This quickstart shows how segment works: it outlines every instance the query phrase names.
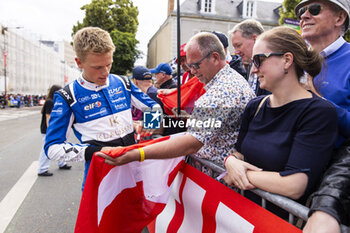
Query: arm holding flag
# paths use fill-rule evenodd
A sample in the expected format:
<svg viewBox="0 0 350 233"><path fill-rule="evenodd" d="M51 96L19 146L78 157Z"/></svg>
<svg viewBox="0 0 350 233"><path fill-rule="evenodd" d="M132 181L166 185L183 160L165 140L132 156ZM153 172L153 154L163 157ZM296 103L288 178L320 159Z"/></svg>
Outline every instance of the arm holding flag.
<svg viewBox="0 0 350 233"><path fill-rule="evenodd" d="M147 146L143 148L144 152L144 159L165 159L172 158L195 153L204 145L195 138L189 134L185 134L168 140L153 144ZM133 161L141 161L141 153L139 149L135 149L126 152L126 153L120 156L115 158L111 155L113 154L113 150L98 152L97 151L96 155L104 158L106 163L112 165L121 165L129 163Z"/></svg>

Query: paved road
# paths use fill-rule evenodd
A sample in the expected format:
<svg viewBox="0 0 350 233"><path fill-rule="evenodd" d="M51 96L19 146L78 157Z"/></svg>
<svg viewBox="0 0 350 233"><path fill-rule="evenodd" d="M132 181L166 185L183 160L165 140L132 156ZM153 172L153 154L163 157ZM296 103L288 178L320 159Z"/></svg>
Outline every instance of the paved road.
<svg viewBox="0 0 350 233"><path fill-rule="evenodd" d="M49 170L55 174L51 177L37 177L37 162L41 146L41 136L39 128L41 118L40 107L31 107L29 108L12 108L0 109L0 222L0 233L73 233L80 202L81 194L81 187L83 172L83 163L71 163L72 169L68 171L58 169L57 165L52 161ZM70 141L76 141L75 137L71 135ZM145 229L142 233L149 233Z"/></svg>
<svg viewBox="0 0 350 233"><path fill-rule="evenodd" d="M0 110L0 197L0 233L68 233L74 231L75 222L80 202L81 192L81 186L83 170L83 163L74 163L71 171L58 170L57 166L53 161L49 169L55 174L51 177L37 177L37 162L41 146L41 135L39 130L40 118L40 107L30 107L32 108L11 109L9 108ZM8 222L6 230L1 228ZM17 205L18 209L13 210ZM22 197L24 201L20 203ZM14 213L13 218L10 213ZM11 221L5 221L10 218ZM33 184L29 187L24 187Z"/></svg>

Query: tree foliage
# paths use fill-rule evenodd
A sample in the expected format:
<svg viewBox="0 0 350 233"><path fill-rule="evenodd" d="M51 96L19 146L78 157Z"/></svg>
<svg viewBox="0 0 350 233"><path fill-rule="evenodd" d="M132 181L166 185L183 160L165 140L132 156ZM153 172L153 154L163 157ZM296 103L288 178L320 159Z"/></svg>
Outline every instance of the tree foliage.
<svg viewBox="0 0 350 233"><path fill-rule="evenodd" d="M111 71L111 73L121 74L125 74L132 69L135 61L138 57L140 53L136 48L138 42L136 39L136 34L138 23L138 9L131 0L92 0L90 4L86 4L80 8L85 11L85 16L82 22L77 22L77 24L73 26L72 36L79 30L84 27L92 26L99 27L109 32L116 48L113 64Z"/></svg>
<svg viewBox="0 0 350 233"><path fill-rule="evenodd" d="M282 4L282 8L280 10L280 15L279 24L282 25L284 24L284 19L286 18L297 19L297 18L294 11L295 7L301 0L284 0ZM344 35L345 41L346 39L349 43L350 41L350 30L348 30L346 34Z"/></svg>
<svg viewBox="0 0 350 233"><path fill-rule="evenodd" d="M279 24L282 25L284 24L284 19L286 18L297 19L297 18L294 11L295 7L301 0L284 0L282 4L282 8L280 10L280 15Z"/></svg>
<svg viewBox="0 0 350 233"><path fill-rule="evenodd" d="M126 72L125 67L131 67L127 69L129 70L130 72L132 68L135 61L135 58L137 58L140 52L135 49L138 42L135 38L135 34L130 33L126 32L121 32L117 30L113 30L111 33L112 40L116 47L116 50L113 56L114 63L111 71L112 73L121 74L125 74Z"/></svg>
<svg viewBox="0 0 350 233"><path fill-rule="evenodd" d="M350 30L348 30L344 36L345 40L349 42L350 42Z"/></svg>

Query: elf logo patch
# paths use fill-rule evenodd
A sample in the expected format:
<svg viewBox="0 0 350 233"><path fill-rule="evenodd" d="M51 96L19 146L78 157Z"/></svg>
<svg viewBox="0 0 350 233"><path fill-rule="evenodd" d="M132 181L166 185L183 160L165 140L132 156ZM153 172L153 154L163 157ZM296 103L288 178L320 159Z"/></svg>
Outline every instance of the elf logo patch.
<svg viewBox="0 0 350 233"><path fill-rule="evenodd" d="M94 102L96 103L92 103L84 106L84 110L87 111L92 109L101 107L101 102L99 101Z"/></svg>

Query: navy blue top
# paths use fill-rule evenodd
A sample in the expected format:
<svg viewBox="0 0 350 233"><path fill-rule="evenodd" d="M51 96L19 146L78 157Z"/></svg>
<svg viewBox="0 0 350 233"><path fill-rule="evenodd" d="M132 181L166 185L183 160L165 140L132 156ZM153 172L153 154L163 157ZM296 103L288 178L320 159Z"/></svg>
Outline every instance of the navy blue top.
<svg viewBox="0 0 350 233"><path fill-rule="evenodd" d="M47 128L46 118L46 114L51 114L54 104L53 105L53 100L51 99L47 99L44 104L43 109L42 117L41 122L40 129L42 134L46 134Z"/></svg>
<svg viewBox="0 0 350 233"><path fill-rule="evenodd" d="M281 176L285 176L300 172L305 172L308 176L308 184L303 197L299 200L303 202L303 199L309 195L316 187L331 157L332 151L337 138L337 115L334 105L312 93L312 98L300 99L275 108L270 107L269 98L265 101L257 115L254 117L257 107L264 96L260 96L250 101L247 106L243 114L241 128L236 145L236 149L244 155L246 161L266 171L272 171L279 172Z"/></svg>
<svg viewBox="0 0 350 233"><path fill-rule="evenodd" d="M159 98L157 96L158 92L157 94L158 89L152 85L152 86L149 87L146 94L150 97L155 101L163 108L163 104Z"/></svg>

